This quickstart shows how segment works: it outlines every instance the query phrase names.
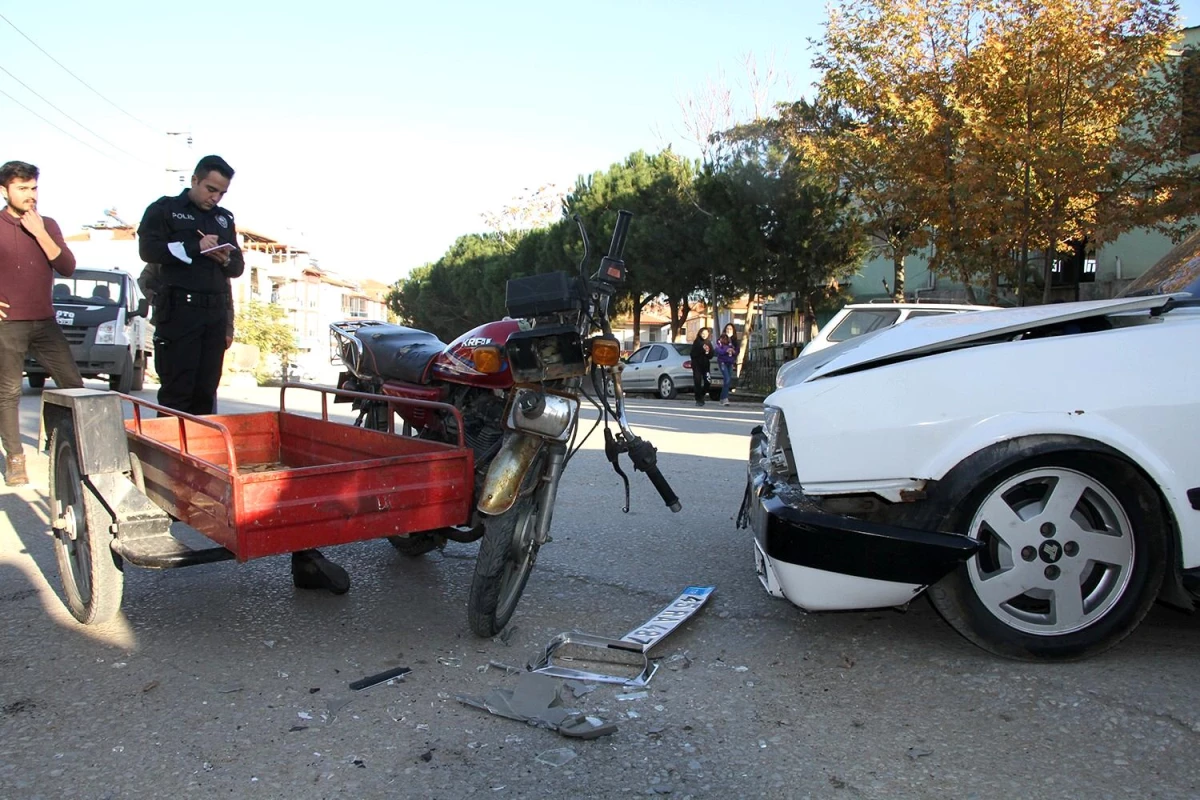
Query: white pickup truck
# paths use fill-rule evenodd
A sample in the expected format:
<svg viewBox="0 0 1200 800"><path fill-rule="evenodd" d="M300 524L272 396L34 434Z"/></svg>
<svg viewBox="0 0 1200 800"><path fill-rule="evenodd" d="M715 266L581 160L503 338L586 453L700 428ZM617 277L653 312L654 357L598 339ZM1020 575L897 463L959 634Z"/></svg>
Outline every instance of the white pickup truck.
<svg viewBox="0 0 1200 800"><path fill-rule="evenodd" d="M107 377L111 389L122 392L137 391L143 388L146 367L152 357L152 328L148 320L148 302L139 289L134 276L119 268L78 268L71 277L54 276L53 299L57 319L70 345L77 367L84 378ZM48 373L34 358L26 357L25 372L31 388L42 388Z"/></svg>

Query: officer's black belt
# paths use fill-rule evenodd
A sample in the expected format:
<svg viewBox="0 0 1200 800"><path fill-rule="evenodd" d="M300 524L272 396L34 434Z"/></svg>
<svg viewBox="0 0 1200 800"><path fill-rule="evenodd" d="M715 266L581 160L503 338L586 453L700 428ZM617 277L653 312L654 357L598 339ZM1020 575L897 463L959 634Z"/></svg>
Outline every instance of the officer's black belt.
<svg viewBox="0 0 1200 800"><path fill-rule="evenodd" d="M228 303L228 295L223 292L212 293L186 290L173 287L170 291L170 300L172 307L187 306L207 308L212 307L225 307Z"/></svg>

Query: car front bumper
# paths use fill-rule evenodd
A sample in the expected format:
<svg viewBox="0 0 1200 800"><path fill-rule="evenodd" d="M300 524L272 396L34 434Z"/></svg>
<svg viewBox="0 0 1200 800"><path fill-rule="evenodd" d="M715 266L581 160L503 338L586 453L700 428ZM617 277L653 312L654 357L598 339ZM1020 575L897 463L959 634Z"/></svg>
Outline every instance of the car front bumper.
<svg viewBox="0 0 1200 800"><path fill-rule="evenodd" d="M742 518L754 534L756 572L767 591L809 611L862 609L903 605L973 555L981 544L962 535L867 521L824 511L817 502L804 495L800 486L775 481L767 470L765 434L756 428L751 443L748 483Z"/></svg>

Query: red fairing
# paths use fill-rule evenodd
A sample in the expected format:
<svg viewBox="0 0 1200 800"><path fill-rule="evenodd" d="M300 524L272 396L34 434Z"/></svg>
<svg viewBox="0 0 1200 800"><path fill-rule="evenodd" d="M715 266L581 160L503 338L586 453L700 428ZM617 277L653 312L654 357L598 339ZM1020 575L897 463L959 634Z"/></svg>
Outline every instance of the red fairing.
<svg viewBox="0 0 1200 800"><path fill-rule="evenodd" d="M448 345L432 364L432 379L485 388L507 389L513 385L512 373L506 358L502 359L500 372L492 374L479 373L474 366L474 349L479 346L504 346L509 336L520 328L517 320L502 320L481 325L464 334Z"/></svg>

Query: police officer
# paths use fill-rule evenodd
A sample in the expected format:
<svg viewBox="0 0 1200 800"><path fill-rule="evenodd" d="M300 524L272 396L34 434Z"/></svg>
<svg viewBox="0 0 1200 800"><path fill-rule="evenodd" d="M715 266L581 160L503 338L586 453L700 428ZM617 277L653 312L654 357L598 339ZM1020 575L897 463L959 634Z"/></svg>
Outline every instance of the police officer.
<svg viewBox="0 0 1200 800"><path fill-rule="evenodd" d="M191 187L177 196L162 196L147 208L138 230L140 256L145 263L160 265L161 287L155 298L155 367L160 379L159 404L176 410L201 415L213 413L216 391L221 377L228 325L229 279L242 275L245 261L237 243L233 214L217 205L228 190L235 171L221 158L212 154L199 160L191 180Z"/></svg>

